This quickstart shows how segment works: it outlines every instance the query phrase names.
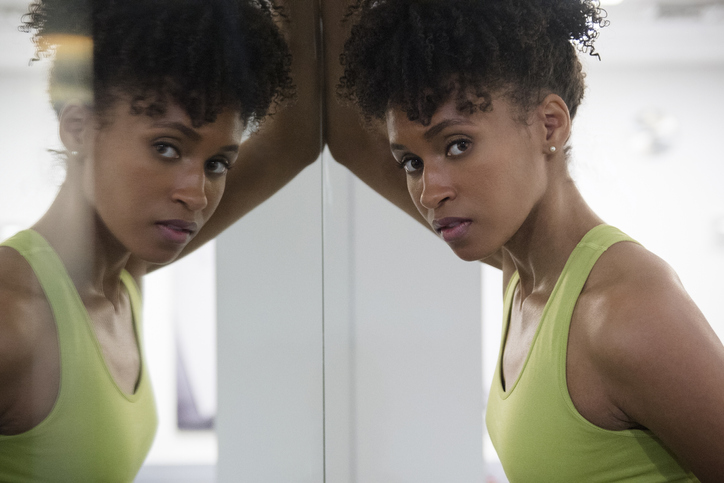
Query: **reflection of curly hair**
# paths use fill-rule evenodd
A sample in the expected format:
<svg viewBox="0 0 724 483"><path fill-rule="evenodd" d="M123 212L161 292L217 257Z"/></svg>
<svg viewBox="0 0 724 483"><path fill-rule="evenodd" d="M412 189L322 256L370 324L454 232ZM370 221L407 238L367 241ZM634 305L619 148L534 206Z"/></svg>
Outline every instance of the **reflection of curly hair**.
<svg viewBox="0 0 724 483"><path fill-rule="evenodd" d="M593 43L598 34L597 28L608 23L596 0L357 0L348 13L355 22L341 58L345 72L338 87L341 96L356 103L368 121L383 118L388 107L394 106L406 111L409 118L427 124L438 107L454 94L460 111L488 110L492 93L502 92L526 112L550 92L560 95L566 103L573 118L583 96L584 86L582 69L574 44L584 53L595 55ZM478 96L475 102L470 101L469 92Z"/></svg>
<svg viewBox="0 0 724 483"><path fill-rule="evenodd" d="M131 96L135 113L153 114L164 112L167 100L172 99L185 109L195 125L212 122L223 108L232 107L241 111L241 118L248 122L260 121L273 105L294 94L290 72L291 57L287 46L274 21L281 11L268 0L36 0L24 18L23 31L34 31L38 54L46 56L55 50L56 58L51 77L51 99L57 111L66 99L53 95L59 85L78 84L92 92L94 108L101 113L113 104L119 95ZM64 54L72 50L63 42L80 36L93 38L92 72L89 59L78 60L77 56Z"/></svg>

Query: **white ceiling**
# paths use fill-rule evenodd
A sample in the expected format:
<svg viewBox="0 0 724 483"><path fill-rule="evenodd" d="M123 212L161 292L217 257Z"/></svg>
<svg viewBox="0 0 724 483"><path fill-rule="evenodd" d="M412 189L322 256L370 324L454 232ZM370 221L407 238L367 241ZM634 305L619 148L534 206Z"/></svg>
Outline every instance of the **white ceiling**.
<svg viewBox="0 0 724 483"><path fill-rule="evenodd" d="M666 63L689 64L724 64L724 0L625 0L620 4L605 7L611 24L601 31L596 47L605 63Z"/></svg>
<svg viewBox="0 0 724 483"><path fill-rule="evenodd" d="M604 64L654 63L699 64L724 64L724 0L624 0L620 5L605 6L611 25L602 31L596 45ZM26 34L18 33L17 28L21 15L27 10L28 0L0 0L0 70L24 68L33 54L33 48Z"/></svg>
<svg viewBox="0 0 724 483"><path fill-rule="evenodd" d="M0 0L0 7L20 9L24 11L31 2L27 0Z"/></svg>

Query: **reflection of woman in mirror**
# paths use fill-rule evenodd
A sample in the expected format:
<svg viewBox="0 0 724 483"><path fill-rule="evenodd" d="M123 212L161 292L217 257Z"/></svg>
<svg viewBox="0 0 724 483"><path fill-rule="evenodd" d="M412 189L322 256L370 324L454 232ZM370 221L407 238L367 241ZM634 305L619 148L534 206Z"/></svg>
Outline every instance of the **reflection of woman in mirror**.
<svg viewBox="0 0 724 483"><path fill-rule="evenodd" d="M207 241L264 199L318 156L318 125L305 128L294 118L314 116L317 104L306 85L297 92L299 103L278 113L240 146L246 124L260 121L291 92L299 61L308 68L313 59L313 21L306 22L312 35L296 26L305 18L301 8L295 24L287 26L295 62L277 25L278 9L265 1L234 0L155 2L129 0L100 2L48 0L34 3L24 20L26 28L34 32L40 54L56 53L50 80L51 101L57 112L67 168L66 179L48 212L31 228L20 233L0 246L0 481L132 481L149 450L157 425L155 406L143 354L139 279L155 265L171 263L181 254Z"/></svg>
<svg viewBox="0 0 724 483"><path fill-rule="evenodd" d="M484 260L503 269L505 322L501 353L488 405L486 425L510 481L723 481L724 465L724 348L669 266L619 230L604 223L586 204L568 173L568 138L584 89L583 72L575 49L594 55L593 42L605 15L592 0L445 1L401 0L360 0L352 11L355 24L342 56L346 69L340 85L369 120L385 121L394 160L406 175L407 187L418 212L463 260ZM350 161L339 160L356 167L364 160ZM373 167L373 151L364 153Z"/></svg>

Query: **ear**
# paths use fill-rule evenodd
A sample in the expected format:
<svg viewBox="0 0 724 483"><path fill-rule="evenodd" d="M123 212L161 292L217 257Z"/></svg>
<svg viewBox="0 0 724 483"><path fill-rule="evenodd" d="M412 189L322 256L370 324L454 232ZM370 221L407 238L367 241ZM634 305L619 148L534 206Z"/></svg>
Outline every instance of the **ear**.
<svg viewBox="0 0 724 483"><path fill-rule="evenodd" d="M555 94L548 94L538 107L537 112L538 118L543 124L545 131L545 139L543 143L543 149L546 154L550 154L562 152L571 132L571 120L569 111L567 106L561 97Z"/></svg>
<svg viewBox="0 0 724 483"><path fill-rule="evenodd" d="M79 101L70 101L62 108L59 118L59 133L61 141L68 151L83 153L88 149L88 137L91 133L93 129L93 114L91 109L83 104Z"/></svg>

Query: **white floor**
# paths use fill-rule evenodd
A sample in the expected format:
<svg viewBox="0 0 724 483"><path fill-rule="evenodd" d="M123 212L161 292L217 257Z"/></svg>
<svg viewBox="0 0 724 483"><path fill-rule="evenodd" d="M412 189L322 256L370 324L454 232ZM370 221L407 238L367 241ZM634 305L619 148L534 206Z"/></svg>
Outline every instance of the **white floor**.
<svg viewBox="0 0 724 483"><path fill-rule="evenodd" d="M177 465L171 466L147 465L142 468L133 483L214 483L216 480L216 469L215 465Z"/></svg>

